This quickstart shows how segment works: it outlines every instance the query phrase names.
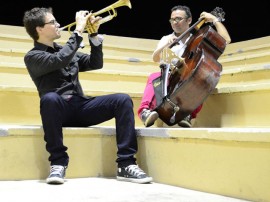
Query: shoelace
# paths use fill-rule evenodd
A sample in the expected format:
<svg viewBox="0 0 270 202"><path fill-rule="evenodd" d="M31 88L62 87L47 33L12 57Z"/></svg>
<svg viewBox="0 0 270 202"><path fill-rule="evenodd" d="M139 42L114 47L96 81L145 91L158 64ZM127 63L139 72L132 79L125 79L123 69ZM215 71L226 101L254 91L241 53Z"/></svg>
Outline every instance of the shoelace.
<svg viewBox="0 0 270 202"><path fill-rule="evenodd" d="M141 117L142 119L143 115L146 117L150 115L151 111L146 109L144 109L144 111L142 113Z"/></svg>
<svg viewBox="0 0 270 202"><path fill-rule="evenodd" d="M56 165L55 166L51 166L50 173L53 174L58 174L58 173L62 174L63 170L64 172L65 167Z"/></svg>
<svg viewBox="0 0 270 202"><path fill-rule="evenodd" d="M131 165L127 167L126 166L125 170L133 175L137 176L144 175L145 175L144 171L139 168L138 165Z"/></svg>
<svg viewBox="0 0 270 202"><path fill-rule="evenodd" d="M187 121L190 122L191 120L191 115L188 115L188 116L183 119Z"/></svg>

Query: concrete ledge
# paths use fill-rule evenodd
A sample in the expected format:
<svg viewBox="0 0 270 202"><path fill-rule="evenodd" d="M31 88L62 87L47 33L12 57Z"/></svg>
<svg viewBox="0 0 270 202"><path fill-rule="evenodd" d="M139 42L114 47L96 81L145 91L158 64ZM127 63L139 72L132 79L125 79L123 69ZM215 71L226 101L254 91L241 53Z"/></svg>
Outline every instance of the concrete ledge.
<svg viewBox="0 0 270 202"><path fill-rule="evenodd" d="M142 168L154 178L155 182L216 194L255 201L270 201L270 195L268 188L270 184L270 128L201 128L183 129L177 128L146 128L136 127L138 137L139 151L136 157ZM38 126L2 125L0 129L2 135L0 143L0 180L46 179L49 170L48 155L45 149L42 128ZM64 141L67 146L70 157L70 164L67 173L67 178L92 177L114 177L116 172L116 154L117 150L115 142L115 128L97 126L86 128L64 128Z"/></svg>
<svg viewBox="0 0 270 202"><path fill-rule="evenodd" d="M138 162L145 171L154 178L155 182L211 193L254 201L270 201L270 131L269 108L266 104L270 102L269 64L270 54L270 37L258 39L228 45L220 60L224 68L223 76L228 77L223 84L217 86L217 91L210 95L204 104L203 109L196 121L195 128L186 129L180 128L145 128L138 124L136 131L138 138L139 153L136 155ZM45 149L45 144L38 111L38 98L36 90L30 78L25 79L22 70L12 70L10 77L6 77L7 73L1 73L0 97L1 115L0 121L2 124L16 120L16 125L0 125L0 180L46 179L49 169L48 154ZM116 166L115 162L117 150L115 142L115 129L113 121L107 124L86 128L63 128L64 142L67 146L70 157L70 163L67 173L67 178L94 177L114 177L116 172ZM156 47L157 41L152 40L132 39L124 37L107 36L104 45L106 51L105 63L110 71L115 73L112 77L117 76L117 71L124 71L123 67L133 70L142 78L146 73L156 71L156 64L147 59L147 55ZM8 73L7 67L23 68L20 62L24 53L18 47L25 49L32 45L32 41L27 35L23 27L7 26L0 25L0 41L4 41L0 66ZM139 79L131 85L133 90L121 88L130 94L135 104L134 109L137 109L145 82L138 88ZM101 80L96 88L86 89L87 94L95 95L111 93L111 89L103 91ZM14 49L10 49L8 45L10 41L21 45ZM111 54L126 50L127 54L120 57ZM138 55L131 55L133 51L138 51ZM67 39L63 39L60 43L64 43ZM235 78L228 78L233 74ZM84 74L86 80L88 75Z"/></svg>
<svg viewBox="0 0 270 202"><path fill-rule="evenodd" d="M151 58L151 54L150 53L146 54L147 55L143 57L141 56L136 56L136 50L132 53L125 54L126 50L123 50L123 53L118 53L115 51L110 51L110 54L108 54L104 53L104 60L105 62L110 60L114 61L115 60L131 62L139 62L149 64L154 64L154 63ZM11 60L12 62L17 56L17 60L20 62L23 62L23 58L24 56L33 46L32 47L28 49L16 48L0 48L1 57L3 58L5 57ZM80 50L80 52L90 53L90 50ZM16 43L14 42L13 42L14 44ZM103 51L106 52L106 50ZM9 58L12 57L14 58Z"/></svg>
<svg viewBox="0 0 270 202"><path fill-rule="evenodd" d="M244 54L234 55L226 57L222 57L219 59L218 60L224 67L228 66L237 65L256 64L256 63L265 62L265 63L269 62L270 54L270 50L266 51L260 51L252 53L248 53Z"/></svg>
<svg viewBox="0 0 270 202"><path fill-rule="evenodd" d="M270 102L270 83L268 79L255 82L247 81L237 82L219 83L216 89L206 100L203 108L196 120L194 127L270 127L270 121L268 115L270 113L269 108L265 107L265 103ZM15 77L14 74L0 73L0 106L5 106L0 109L1 114L0 121L1 123L26 124L40 124L39 105L39 98L36 89L28 75L17 74ZM104 82L100 81L94 82L84 82L88 80L82 80L82 84L86 95L90 95L95 96L114 93L117 88L118 92L127 93L131 96L134 104L134 110L136 126L144 126L137 115L137 110L140 104L142 94L145 83L140 81L132 82L133 77L126 77L131 78L130 81L112 81L113 84L108 87L104 88ZM114 126L114 120L101 124L105 126ZM156 126L160 127L163 125L158 123ZM31 103L31 108L29 108L29 103ZM254 115L256 115L256 119L254 119ZM88 88L89 85L91 89Z"/></svg>
<svg viewBox="0 0 270 202"><path fill-rule="evenodd" d="M226 48L223 55L224 56L241 53L248 52L256 51L262 49L266 50L269 49L270 49L270 36L265 36L267 37L263 37L255 39L238 42L229 44Z"/></svg>
<svg viewBox="0 0 270 202"><path fill-rule="evenodd" d="M105 40L104 41L104 45L106 49L106 46L114 48L120 48L125 49L127 48L131 50L133 49L136 50L141 49L139 50L152 51L156 47L158 40L150 39L136 38L128 37L124 37L109 35L104 35ZM26 32L24 27L22 26L0 25L0 38L11 39L15 39L18 41L27 41L32 44L32 39L30 38ZM70 36L71 35L67 32L69 31L63 31L61 32L62 36L58 41L60 43L65 43L66 41ZM87 40L87 34L85 33L83 34L84 40Z"/></svg>
<svg viewBox="0 0 270 202"><path fill-rule="evenodd" d="M154 128L136 127L136 133L138 137L147 137L166 138L170 138L174 139L178 138L191 139L218 140L223 141L234 141L253 142L257 142L270 143L270 128ZM0 137L11 136L16 136L20 135L27 136L38 136L43 135L43 130L41 126L37 125L0 125ZM89 127L64 127L62 132L66 135L74 135L78 136L89 135L96 135L115 136L116 132L115 127L107 126L93 126Z"/></svg>
<svg viewBox="0 0 270 202"><path fill-rule="evenodd" d="M98 75L103 78L109 77L113 77L118 76L118 80L121 80L126 78L127 77L133 77L135 80L142 77L145 84L147 77L150 73L151 72L158 71L157 66L156 66L152 64L147 64L139 62L130 62L124 61L126 62L116 61L111 62L106 61L102 69L85 72L81 72L80 75L81 78L87 78L89 79L93 77L95 78ZM25 66L23 63L16 62L14 61L10 62L6 62L2 61L1 63L0 61L0 71L1 73L18 74L24 74L29 75Z"/></svg>
<svg viewBox="0 0 270 202"><path fill-rule="evenodd" d="M223 69L222 74L231 74L244 73L253 72L257 71L270 70L270 62L266 62L268 63L261 63L251 64L241 65L225 66Z"/></svg>
<svg viewBox="0 0 270 202"><path fill-rule="evenodd" d="M216 88L216 90L212 93L215 94L226 94L235 93L248 92L265 91L269 91L270 89L270 80L261 80L263 81L258 81L256 82L252 81L246 82L244 81L236 83L219 83Z"/></svg>

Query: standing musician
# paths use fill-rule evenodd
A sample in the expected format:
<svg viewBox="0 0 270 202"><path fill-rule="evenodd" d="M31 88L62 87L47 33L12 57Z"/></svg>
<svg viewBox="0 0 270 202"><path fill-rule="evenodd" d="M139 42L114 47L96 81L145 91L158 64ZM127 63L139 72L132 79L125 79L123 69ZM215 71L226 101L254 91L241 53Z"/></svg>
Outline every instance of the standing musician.
<svg viewBox="0 0 270 202"><path fill-rule="evenodd" d="M28 71L37 88L40 98L40 111L44 133L44 139L46 143L46 149L49 153L50 169L50 173L46 181L49 184L60 184L64 183L64 178L69 162L68 148L63 143L63 136L62 127L86 127L98 124L109 120L115 117L116 123L116 140L118 149L116 161L118 165L117 176L118 180L140 183L148 183L152 181L152 177L147 176L145 172L137 166L135 155L138 149L136 136L133 106L133 102L129 95L120 93L93 97L89 97L84 94L79 80L78 73L92 70L101 69L103 66L103 53L102 48L103 36L97 33L99 28L99 21L102 17L96 17L87 11L78 11L76 14L76 26L75 30L71 35L66 44L62 46L53 41L61 37L60 28L60 24L56 21L51 8L34 8L24 13L23 21L27 32L34 41L34 47L25 55L24 60ZM83 39L82 34L87 23L91 23L94 33L89 34L89 41L91 49L91 53L87 54L79 52L78 50Z"/></svg>
<svg viewBox="0 0 270 202"><path fill-rule="evenodd" d="M173 30L173 33L162 37L158 44L156 49L153 53L152 57L154 62L160 62L163 50L165 46L170 44L178 37L183 33L188 30L192 22L192 15L190 10L188 6L176 5L171 10L171 15L169 21ZM146 127L151 127L159 117L158 113L152 110L156 107L156 99L153 84L153 80L161 76L161 72L156 72L149 75L144 92L140 105L138 109L138 115ZM204 19L206 23L213 23L217 31L225 40L228 45L232 41L225 27L221 22L221 20L212 14L206 12L202 12L199 19ZM171 48L172 52L179 57L181 57L186 47L186 44L192 35L191 33L185 35L176 45ZM194 110L191 114L177 124L180 126L183 127L191 127L191 119L195 118L202 108L202 103L198 108Z"/></svg>

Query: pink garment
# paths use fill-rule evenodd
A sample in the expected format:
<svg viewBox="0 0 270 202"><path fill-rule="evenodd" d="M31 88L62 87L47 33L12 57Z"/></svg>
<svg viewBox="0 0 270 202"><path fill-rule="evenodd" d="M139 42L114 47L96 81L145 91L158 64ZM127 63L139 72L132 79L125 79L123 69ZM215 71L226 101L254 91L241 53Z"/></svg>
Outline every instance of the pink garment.
<svg viewBox="0 0 270 202"><path fill-rule="evenodd" d="M154 88L152 83L154 79L159 78L157 77L161 76L161 72L156 72L151 74L150 74L147 81L143 96L141 102L141 103L138 109L138 115L140 118L140 113L141 113L143 109L149 109L151 110L155 108L156 106L156 101L155 97Z"/></svg>
<svg viewBox="0 0 270 202"><path fill-rule="evenodd" d="M157 77L161 76L161 72L157 72L150 74L147 81L146 86L144 90L144 93L142 98L141 103L139 107L137 112L139 117L140 117L140 113L141 113L143 109L148 109L153 110L156 106L156 101L153 84L152 84L154 79L159 78ZM196 118L198 113L200 112L202 108L202 104L201 103L191 114L191 119Z"/></svg>

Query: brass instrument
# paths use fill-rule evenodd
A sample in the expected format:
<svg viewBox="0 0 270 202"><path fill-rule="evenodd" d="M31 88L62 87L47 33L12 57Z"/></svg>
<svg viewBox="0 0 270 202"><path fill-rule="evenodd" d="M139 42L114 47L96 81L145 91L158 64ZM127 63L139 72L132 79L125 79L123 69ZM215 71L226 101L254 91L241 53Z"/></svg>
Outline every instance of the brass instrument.
<svg viewBox="0 0 270 202"><path fill-rule="evenodd" d="M102 24L106 22L111 20L112 19L117 16L117 12L115 9L115 8L123 6L128 6L131 10L131 5L130 0L118 0L118 1L92 14L93 16L97 16L103 13L108 12L109 12L109 15L105 16L107 17L104 17L97 22L100 24ZM84 31L86 31L90 34L95 32L92 25L88 20L87 23L85 27ZM76 22L74 22L70 24L60 28L60 30L64 30L64 29L68 28L69 33L71 34L71 26L72 28L75 24L76 26Z"/></svg>

